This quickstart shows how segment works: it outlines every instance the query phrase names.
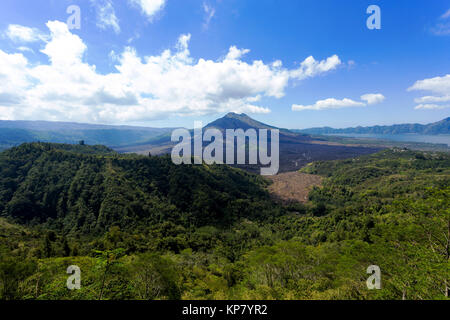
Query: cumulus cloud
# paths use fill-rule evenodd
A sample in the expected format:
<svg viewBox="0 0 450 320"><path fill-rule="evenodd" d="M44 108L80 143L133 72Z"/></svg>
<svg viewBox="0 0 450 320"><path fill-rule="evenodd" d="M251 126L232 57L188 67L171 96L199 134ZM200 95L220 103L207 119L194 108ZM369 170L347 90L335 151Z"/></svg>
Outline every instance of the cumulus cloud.
<svg viewBox="0 0 450 320"><path fill-rule="evenodd" d="M353 107L364 107L368 105L377 104L382 102L386 98L381 94L366 94L361 96L361 100L366 101L366 103L352 100L347 98L341 99L330 98L323 100L318 100L315 104L311 105L298 105L296 104L292 105L292 110L295 111L314 110L316 111L330 109L337 109Z"/></svg>
<svg viewBox="0 0 450 320"><path fill-rule="evenodd" d="M408 87L408 91L420 90L425 91L429 91L438 94L450 94L450 74L448 74L442 77L437 77L421 80L415 82L414 85L409 88Z"/></svg>
<svg viewBox="0 0 450 320"><path fill-rule="evenodd" d="M113 29L115 33L120 33L120 28L119 21L115 13L115 9L114 8L111 0L91 0L91 3L96 7L97 15L97 26L102 29L105 30L109 28Z"/></svg>
<svg viewBox="0 0 450 320"><path fill-rule="evenodd" d="M7 29L5 33L7 37L15 42L24 42L22 43L40 41L45 39L45 37L39 30L35 28L31 28L20 25L14 24L10 24Z"/></svg>
<svg viewBox="0 0 450 320"><path fill-rule="evenodd" d="M441 108L437 108L437 103L450 101L450 74L441 77L437 77L416 81L407 91L426 91L434 94L415 99L415 102L419 104L415 109L443 109Z"/></svg>
<svg viewBox="0 0 450 320"><path fill-rule="evenodd" d="M377 104L383 102L385 99L384 95L380 94L366 94L361 96L361 100L366 101L368 105Z"/></svg>
<svg viewBox="0 0 450 320"><path fill-rule="evenodd" d="M229 49L229 51L226 56L226 60L236 60L241 58L245 55L251 51L248 49L239 49L235 46L231 46Z"/></svg>
<svg viewBox="0 0 450 320"><path fill-rule="evenodd" d="M351 107L363 107L367 105L365 103L359 102L346 98L340 100L333 98L327 98L329 99L321 100L317 101L314 105L298 105L294 104L292 107L293 112L294 111L315 110L336 109Z"/></svg>
<svg viewBox="0 0 450 320"><path fill-rule="evenodd" d="M49 40L41 51L48 57L49 62L36 65L31 65L22 53L8 54L0 49L0 78L2 82L0 89L0 118L5 119L32 119L119 123L157 119L173 115L200 115L229 112L267 113L271 110L259 104L262 97L282 98L290 79L303 79L332 70L340 60L335 56L322 61L317 61L311 57L307 58L298 70L290 70L282 67L281 60L267 64L259 60L250 63L240 59L249 51L231 46L226 56L218 60L195 59L190 54L189 47L190 35L181 35L174 50L167 49L158 55L141 57L134 48L126 47L121 54L114 53L115 71L103 75L97 72L95 66L86 63L84 58L87 47L79 36L71 33L65 23L52 20L46 24L50 32Z"/></svg>
<svg viewBox="0 0 450 320"><path fill-rule="evenodd" d="M143 14L144 14L150 19L157 13L161 10L162 10L166 2L166 0L127 0L133 5L138 6L141 10Z"/></svg>
<svg viewBox="0 0 450 320"><path fill-rule="evenodd" d="M7 119L13 117L16 107L21 105L23 101L30 84L30 80L28 76L28 63L26 58L21 54L8 54L0 50L0 80L2 84L0 87L0 117Z"/></svg>
<svg viewBox="0 0 450 320"><path fill-rule="evenodd" d="M337 55L334 55L322 61L317 61L311 56L305 59L301 64L299 69L291 71L290 76L293 78L301 80L311 77L313 77L326 72L336 69L342 63Z"/></svg>
<svg viewBox="0 0 450 320"><path fill-rule="evenodd" d="M87 48L86 46L79 36L72 34L69 30L67 24L57 21L51 21L46 24L51 34L51 40L47 43L45 47L41 52L47 55L53 66L61 67L79 64L85 51Z"/></svg>

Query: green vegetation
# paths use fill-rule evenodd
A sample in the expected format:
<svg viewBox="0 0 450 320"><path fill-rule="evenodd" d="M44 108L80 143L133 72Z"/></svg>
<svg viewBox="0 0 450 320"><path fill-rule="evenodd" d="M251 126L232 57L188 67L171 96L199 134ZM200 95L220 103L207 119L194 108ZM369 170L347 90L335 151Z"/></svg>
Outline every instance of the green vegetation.
<svg viewBox="0 0 450 320"><path fill-rule="evenodd" d="M268 182L260 177L226 166L174 166L169 157L148 157L132 155L120 155L105 147L97 146L32 143L10 149L0 155L0 299L446 299L450 278L449 260L450 196L450 154L393 149L351 160L316 162L304 168L305 172L325 177L323 185L312 190L309 203L282 205L273 202L266 190ZM369 265L379 265L382 272L382 290L368 290L366 269ZM75 264L81 268L81 289L71 291L66 288L66 268Z"/></svg>

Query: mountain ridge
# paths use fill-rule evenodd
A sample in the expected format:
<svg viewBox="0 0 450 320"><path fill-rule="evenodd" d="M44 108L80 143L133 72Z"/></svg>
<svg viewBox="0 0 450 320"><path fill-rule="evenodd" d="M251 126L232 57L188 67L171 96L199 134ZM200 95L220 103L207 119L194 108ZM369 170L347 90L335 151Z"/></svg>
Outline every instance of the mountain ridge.
<svg viewBox="0 0 450 320"><path fill-rule="evenodd" d="M23 143L27 143L39 141L53 143L68 143L72 144L77 143L82 140L87 144L96 145L94 144L106 145L110 147L114 147L134 144L135 143L146 142L171 132L174 128L158 128L131 126L104 125L102 124L90 124L71 122L31 121L20 121L0 120L0 149L5 149L19 145Z"/></svg>
<svg viewBox="0 0 450 320"><path fill-rule="evenodd" d="M214 128L224 133L226 129L241 129L245 131L249 129L279 129L280 172L296 171L306 164L315 160L332 160L356 157L362 155L374 153L382 149L377 147L373 148L369 147L351 146L336 144L329 144L325 141L319 141L306 134L293 132L289 130L275 127L258 121L251 118L245 114L229 113L224 116L204 126L203 130L210 128ZM133 146L117 149L119 152L157 155L170 154L173 148L177 143L171 142L170 135L161 140L156 143L150 143L137 146ZM239 168L256 173L260 171L261 165L245 165L241 166L237 165ZM192 137L194 132L190 131ZM191 140L192 145L194 140Z"/></svg>
<svg viewBox="0 0 450 320"><path fill-rule="evenodd" d="M167 128L148 130L132 127L122 127L118 128L110 127L96 127L92 130L83 130L84 126L91 127L83 124L67 124L72 130L42 130L42 131L10 128L1 128L0 122L0 147L6 148L25 143L35 142L66 143L76 144L82 140L89 145L104 145L111 148L120 153L130 153L159 155L170 154L173 148L177 143L171 141L171 133L173 129ZM295 171L310 162L317 160L332 160L350 158L379 151L378 147L374 148L358 146L350 146L339 144L330 144L324 141L317 141L309 135L302 133L296 133L289 130L275 127L258 121L245 114L230 113L206 125L203 129L216 128L223 132L227 129L241 129L245 130L252 129L279 129L280 172ZM54 127L65 125L60 123L36 122L26 122L25 125L32 126L44 126L44 129L48 129L48 125ZM241 168L251 172L260 172L260 165L246 165ZM17 125L24 125L20 121ZM11 122L5 124L11 126Z"/></svg>
<svg viewBox="0 0 450 320"><path fill-rule="evenodd" d="M380 126L380 125L365 127L360 126L340 129L337 129L329 127L320 127L296 130L291 131L310 134L359 134L427 134L431 135L444 134L450 134L450 117L443 119L443 120L423 125L424 124L396 124L389 126Z"/></svg>
<svg viewBox="0 0 450 320"><path fill-rule="evenodd" d="M34 130L42 131L51 130L71 130L76 129L80 130L85 129L118 129L127 130L131 129L138 130L150 130L167 129L165 128L161 128L138 126L122 125L95 124L78 122L64 121L26 120L0 120L0 128L18 128Z"/></svg>
<svg viewBox="0 0 450 320"><path fill-rule="evenodd" d="M299 133L294 132L288 129L272 126L262 122L256 120L250 117L246 113L237 114L239 113L230 112L223 117L216 120L206 125L203 129L214 128L218 129L223 132L227 129L244 129L242 130L254 129L258 130L261 129L265 129L269 130L278 129L280 132L280 136L285 139L293 138L298 141L300 139L307 141L313 140L307 134Z"/></svg>

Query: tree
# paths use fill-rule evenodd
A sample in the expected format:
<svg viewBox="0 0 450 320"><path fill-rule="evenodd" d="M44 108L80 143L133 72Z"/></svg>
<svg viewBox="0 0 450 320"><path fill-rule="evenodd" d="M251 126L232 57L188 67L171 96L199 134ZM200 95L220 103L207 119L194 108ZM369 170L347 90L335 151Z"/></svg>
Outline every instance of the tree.
<svg viewBox="0 0 450 320"><path fill-rule="evenodd" d="M99 281L100 287L99 289L98 300L102 300L104 297L104 293L105 289L108 285L108 281L114 276L113 270L115 266L120 265L119 259L124 255L124 249L120 248L114 250L100 251L96 250L95 253L97 256L97 269L99 273L100 277Z"/></svg>
<svg viewBox="0 0 450 320"><path fill-rule="evenodd" d="M47 234L44 239L43 245L42 249L43 255L45 258L49 258L52 256L53 252L52 244L50 238L49 234Z"/></svg>
<svg viewBox="0 0 450 320"><path fill-rule="evenodd" d="M406 208L414 217L415 223L420 226L420 235L426 241L430 257L436 271L432 277L442 283L442 292L448 299L450 287L450 186L442 190L429 189L423 201L410 201L406 203Z"/></svg>
<svg viewBox="0 0 450 320"><path fill-rule="evenodd" d="M66 257L70 256L71 252L71 249L69 245L68 241L66 237L63 237L62 248L64 257Z"/></svg>
<svg viewBox="0 0 450 320"><path fill-rule="evenodd" d="M173 263L167 258L162 257L155 253L147 253L139 256L136 259L132 264L131 269L132 282L140 299L147 300L166 298L171 300L180 299L181 295L178 285L178 273Z"/></svg>

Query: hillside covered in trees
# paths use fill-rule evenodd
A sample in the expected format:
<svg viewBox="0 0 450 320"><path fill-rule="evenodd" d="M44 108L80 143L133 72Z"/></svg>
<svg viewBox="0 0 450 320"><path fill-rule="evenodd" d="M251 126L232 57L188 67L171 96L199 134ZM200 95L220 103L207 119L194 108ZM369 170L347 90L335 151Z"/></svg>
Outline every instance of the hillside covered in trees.
<svg viewBox="0 0 450 320"><path fill-rule="evenodd" d="M348 160L314 162L301 170L305 173L319 175L323 180L322 185L313 189L306 204L295 203L281 204L273 202L267 190L270 182L258 176L227 166L174 166L169 157L120 155L105 147L33 143L10 149L0 154L0 299L445 299L449 291L450 155L446 153L417 152L396 149ZM82 273L81 290L69 291L66 286L67 268L70 264L79 266ZM382 273L382 290L368 290L366 268L371 265L379 265Z"/></svg>

